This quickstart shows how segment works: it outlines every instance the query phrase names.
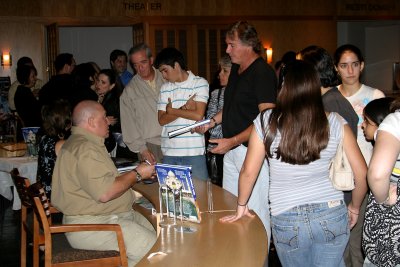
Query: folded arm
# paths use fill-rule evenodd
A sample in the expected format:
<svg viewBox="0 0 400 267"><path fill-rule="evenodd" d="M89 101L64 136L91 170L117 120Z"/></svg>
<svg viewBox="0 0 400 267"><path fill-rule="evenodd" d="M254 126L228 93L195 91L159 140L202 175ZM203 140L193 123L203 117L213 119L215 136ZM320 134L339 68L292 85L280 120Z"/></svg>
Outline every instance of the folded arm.
<svg viewBox="0 0 400 267"><path fill-rule="evenodd" d="M158 118L160 125L164 126L165 125L177 119L178 118L183 118L196 121L202 120L204 116L207 104L203 102L195 101L194 102L193 108L189 109L186 109L186 105L181 106L183 107L177 108L173 108L172 105L170 98L169 101L166 107L166 111L158 110Z"/></svg>

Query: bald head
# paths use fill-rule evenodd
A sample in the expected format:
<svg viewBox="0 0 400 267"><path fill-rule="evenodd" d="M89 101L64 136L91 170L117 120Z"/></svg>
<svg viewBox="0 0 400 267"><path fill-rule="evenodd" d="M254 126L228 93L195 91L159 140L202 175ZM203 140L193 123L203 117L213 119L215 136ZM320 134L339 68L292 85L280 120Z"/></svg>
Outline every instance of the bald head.
<svg viewBox="0 0 400 267"><path fill-rule="evenodd" d="M94 101L86 100L77 104L73 111L73 118L72 118L74 127L75 126L83 126L81 125L87 123L88 119L98 112L102 109L102 106L98 103Z"/></svg>
<svg viewBox="0 0 400 267"><path fill-rule="evenodd" d="M99 136L104 138L108 137L108 123L105 111L102 105L95 101L89 100L85 100L77 104L73 111L72 118L73 125L78 127L83 128Z"/></svg>

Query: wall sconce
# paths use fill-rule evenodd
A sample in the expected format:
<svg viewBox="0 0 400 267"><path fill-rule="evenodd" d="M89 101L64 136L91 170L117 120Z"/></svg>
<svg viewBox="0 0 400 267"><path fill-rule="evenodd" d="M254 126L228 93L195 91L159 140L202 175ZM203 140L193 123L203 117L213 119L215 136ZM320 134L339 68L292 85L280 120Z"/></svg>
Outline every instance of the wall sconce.
<svg viewBox="0 0 400 267"><path fill-rule="evenodd" d="M268 64L272 63L272 61L273 49L271 48L267 48L265 49L266 53L266 57L267 61Z"/></svg>
<svg viewBox="0 0 400 267"><path fill-rule="evenodd" d="M1 56L1 67L2 65L4 69L4 66L10 66L11 68L12 64L12 56L8 53L2 53Z"/></svg>

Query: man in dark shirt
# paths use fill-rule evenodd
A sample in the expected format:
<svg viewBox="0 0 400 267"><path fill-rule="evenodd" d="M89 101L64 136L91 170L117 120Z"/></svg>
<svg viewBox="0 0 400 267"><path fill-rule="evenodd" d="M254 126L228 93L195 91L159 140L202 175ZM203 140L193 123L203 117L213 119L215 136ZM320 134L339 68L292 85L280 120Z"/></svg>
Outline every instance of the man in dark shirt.
<svg viewBox="0 0 400 267"><path fill-rule="evenodd" d="M73 82L71 74L76 64L72 54L66 53L62 53L57 56L55 62L54 61L56 72L57 74L50 79L42 88L39 93L39 101L41 106L51 104L56 100L61 99L69 100L72 93Z"/></svg>
<svg viewBox="0 0 400 267"><path fill-rule="evenodd" d="M225 154L224 161L223 188L238 196L238 184L239 174L245 158L247 150L247 144L251 132L253 128L253 121L262 110L275 107L276 95L276 86L277 82L275 73L272 67L268 65L260 55L261 49L261 44L256 31L254 27L245 21L240 21L233 24L227 32L226 37L227 48L226 52L230 55L232 63L231 73L225 90L223 110L213 117L209 126L204 128L211 128L218 124L222 123L223 134L224 138L218 139L211 139L210 142L218 145L210 152L218 154ZM270 222L268 198L269 179L268 164L264 162L251 196L248 203L248 207L254 210L263 222L269 239L270 235Z"/></svg>

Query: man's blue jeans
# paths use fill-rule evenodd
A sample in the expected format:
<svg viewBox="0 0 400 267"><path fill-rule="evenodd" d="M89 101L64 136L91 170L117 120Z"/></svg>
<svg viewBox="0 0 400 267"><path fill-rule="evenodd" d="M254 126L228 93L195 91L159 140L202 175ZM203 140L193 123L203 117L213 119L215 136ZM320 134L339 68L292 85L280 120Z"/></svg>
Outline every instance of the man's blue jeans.
<svg viewBox="0 0 400 267"><path fill-rule="evenodd" d="M163 163L165 164L176 165L181 165L192 166L192 177L195 178L203 180L207 180L208 178L208 172L207 168L205 155L191 156L165 156L164 154L163 159Z"/></svg>
<svg viewBox="0 0 400 267"><path fill-rule="evenodd" d="M343 255L345 249L350 235L350 230L348 226L348 218L346 206L343 201L338 200L322 203L309 204L298 206L271 218L273 240L282 266L308 266L306 267L316 266L333 267L344 266Z"/></svg>

